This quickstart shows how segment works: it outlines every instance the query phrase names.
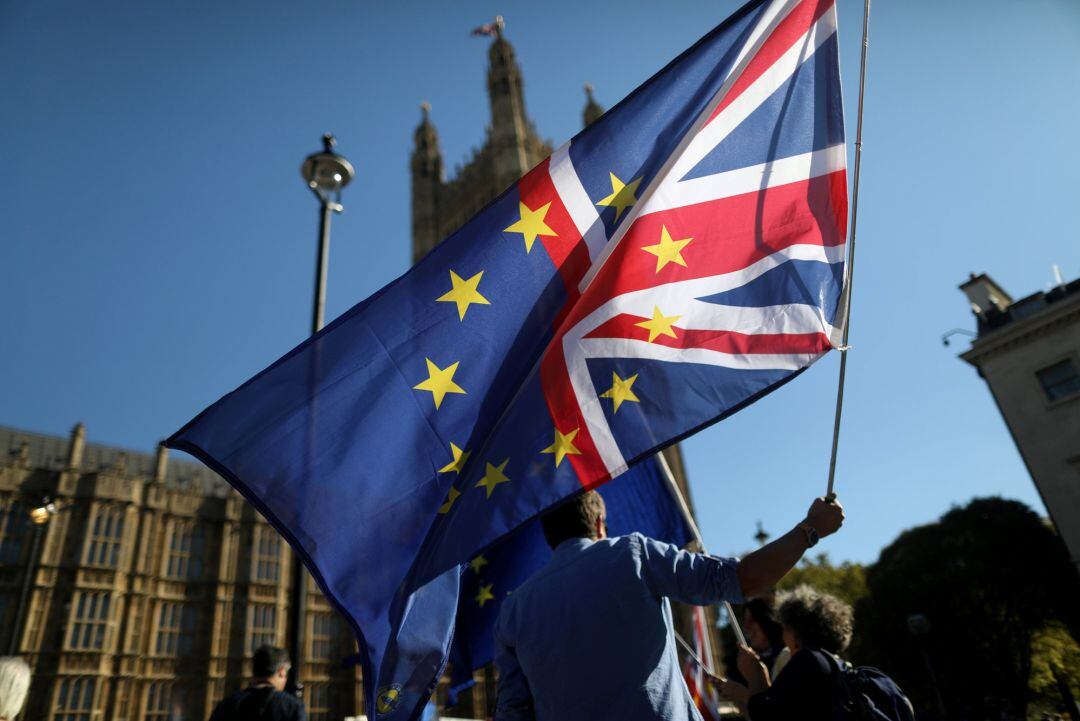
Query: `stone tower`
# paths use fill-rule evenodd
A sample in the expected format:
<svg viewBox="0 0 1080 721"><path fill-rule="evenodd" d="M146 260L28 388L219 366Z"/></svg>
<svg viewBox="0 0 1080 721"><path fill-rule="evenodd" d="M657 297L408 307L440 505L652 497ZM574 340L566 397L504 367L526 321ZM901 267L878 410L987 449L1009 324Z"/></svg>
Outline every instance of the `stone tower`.
<svg viewBox="0 0 1080 721"><path fill-rule="evenodd" d="M449 181L445 177L444 164L436 128L431 119L431 108L426 102L422 106L422 118L414 134L414 145L411 157L413 261L419 260L436 244L461 226L505 189L551 153L551 144L540 138L526 112L522 76L512 45L504 38L501 23L496 23L495 38L488 51L487 84L491 117L484 144L473 151L467 163Z"/></svg>

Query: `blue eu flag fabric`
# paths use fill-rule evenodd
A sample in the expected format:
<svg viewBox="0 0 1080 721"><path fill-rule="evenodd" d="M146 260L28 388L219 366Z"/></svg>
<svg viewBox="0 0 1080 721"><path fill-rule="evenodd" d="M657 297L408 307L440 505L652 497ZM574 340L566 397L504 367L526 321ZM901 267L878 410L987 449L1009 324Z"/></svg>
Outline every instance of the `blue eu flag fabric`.
<svg viewBox="0 0 1080 721"><path fill-rule="evenodd" d="M846 177L834 0L753 0L516 183L407 272L201 413L166 442L206 462L255 505L295 549L326 596L349 622L358 637L368 715L391 721L416 718L433 689L451 644L464 564L555 504L616 477L665 446L740 409L796 376L831 348L839 334L846 214Z"/></svg>
<svg viewBox="0 0 1080 721"><path fill-rule="evenodd" d="M447 707L455 706L460 693L474 684L473 673L494 660L494 629L502 601L548 562L552 554L537 518L514 531L510 536L471 560L463 574L455 624L456 629L450 653L451 673ZM667 469L654 459L646 459L598 490L606 503L608 535L617 536L636 532L680 546L693 539L693 534L666 477Z"/></svg>

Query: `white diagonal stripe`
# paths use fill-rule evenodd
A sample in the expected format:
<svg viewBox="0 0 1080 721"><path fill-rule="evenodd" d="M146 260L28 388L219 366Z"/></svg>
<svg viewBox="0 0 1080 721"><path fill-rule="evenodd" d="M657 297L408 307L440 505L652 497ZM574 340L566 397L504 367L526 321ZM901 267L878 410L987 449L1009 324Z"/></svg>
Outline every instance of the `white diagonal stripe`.
<svg viewBox="0 0 1080 721"><path fill-rule="evenodd" d="M684 330L707 331L728 331L746 334L802 334L819 332L831 337L834 330L824 317L822 309L817 306L799 303L768 306L732 306L713 304L678 292L678 288L671 288L671 292L651 298L637 297L635 301L623 305L622 313L638 317L652 318L654 308L658 307L665 316L680 316L673 326Z"/></svg>
<svg viewBox="0 0 1080 721"><path fill-rule="evenodd" d="M676 303L713 295L743 286L767 272L790 260L807 260L833 264L844 259L844 246L824 246L812 244L796 244L782 249L743 268L728 273L674 282L621 294L613 298L580 321L570 332L578 337L583 337L615 316L626 313L652 317L652 305L659 305L666 314L679 314L674 305L665 308L668 300L674 299ZM648 309L647 313L637 312L642 309ZM829 332L823 327L821 332Z"/></svg>
<svg viewBox="0 0 1080 721"><path fill-rule="evenodd" d="M807 32L786 51L696 135L665 177L665 182L676 183L688 173L788 80L800 66L813 56L817 49L836 32L836 14L834 5L809 28Z"/></svg>
<svg viewBox="0 0 1080 721"><path fill-rule="evenodd" d="M585 358L631 358L655 360L678 363L695 363L744 370L797 370L821 357L824 353L802 354L739 354L699 348L681 349L633 339L586 339L580 344Z"/></svg>
<svg viewBox="0 0 1080 721"><path fill-rule="evenodd" d="M607 241L606 230L595 207L582 184L569 155L570 142L569 141L552 153L549 165L549 173L556 191L586 244L591 260L596 260Z"/></svg>
<svg viewBox="0 0 1080 721"><path fill-rule="evenodd" d="M695 178L672 184L666 184L657 190L650 205L642 210L643 215L764 190L829 174L846 168L846 145L838 144L823 149L764 163L712 175Z"/></svg>

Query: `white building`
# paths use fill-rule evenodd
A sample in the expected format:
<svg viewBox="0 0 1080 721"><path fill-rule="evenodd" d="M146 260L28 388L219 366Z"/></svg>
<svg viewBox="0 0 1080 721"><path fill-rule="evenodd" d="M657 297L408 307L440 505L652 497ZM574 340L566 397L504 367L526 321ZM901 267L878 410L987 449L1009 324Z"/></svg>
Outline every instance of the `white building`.
<svg viewBox="0 0 1080 721"><path fill-rule="evenodd" d="M1080 279L1015 301L986 274L973 276L959 287L969 298L978 324L977 337L961 358L975 366L988 386L1049 513L1075 564L1080 568Z"/></svg>

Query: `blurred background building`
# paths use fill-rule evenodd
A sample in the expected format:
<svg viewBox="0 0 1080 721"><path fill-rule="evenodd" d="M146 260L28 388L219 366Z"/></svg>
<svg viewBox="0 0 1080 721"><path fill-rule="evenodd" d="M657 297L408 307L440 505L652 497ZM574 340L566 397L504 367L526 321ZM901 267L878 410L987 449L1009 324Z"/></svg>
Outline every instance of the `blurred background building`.
<svg viewBox="0 0 1080 721"><path fill-rule="evenodd" d="M26 656L35 671L25 718L73 721L206 719L217 701L247 683L252 649L262 644L284 645L292 554L274 529L221 479L200 464L168 459L164 447L150 455L85 442L86 429L79 423L67 440L0 427L0 644L0 648ZM318 590L308 593L306 652L301 670L311 720L335 721L354 711L361 694L358 669L342 667L341 660L356 651L351 633ZM40 513L45 496L53 498L52 512Z"/></svg>
<svg viewBox="0 0 1080 721"><path fill-rule="evenodd" d="M970 302L977 321L977 332L970 349L960 356L975 367L988 386L1049 513L1075 564L1080 571L1080 278L1066 284L1055 267L1056 283L1049 291L1039 291L1016 301L986 274L973 275L960 287Z"/></svg>

